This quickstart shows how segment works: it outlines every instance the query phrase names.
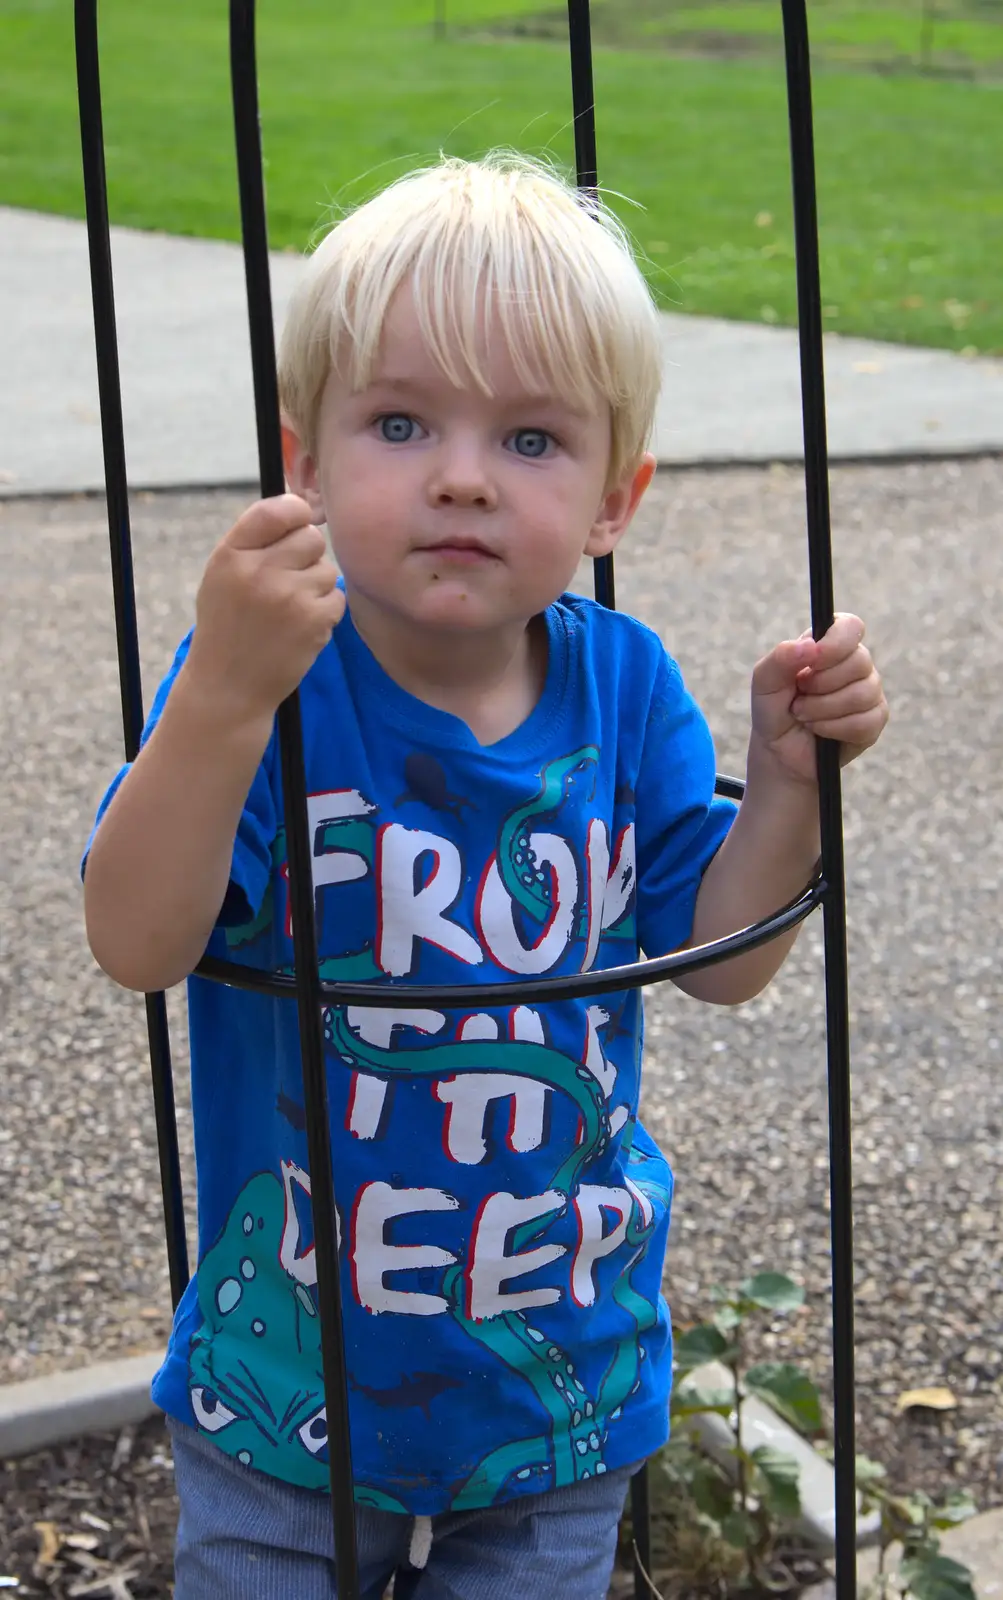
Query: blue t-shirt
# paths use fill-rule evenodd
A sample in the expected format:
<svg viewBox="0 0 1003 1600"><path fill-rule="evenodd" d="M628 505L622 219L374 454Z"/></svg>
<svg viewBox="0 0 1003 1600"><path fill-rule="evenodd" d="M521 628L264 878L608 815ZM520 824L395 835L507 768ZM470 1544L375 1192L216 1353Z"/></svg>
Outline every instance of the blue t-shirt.
<svg viewBox="0 0 1003 1600"><path fill-rule="evenodd" d="M638 991L538 1007L478 1007L477 983L611 966L673 950L689 938L698 885L735 812L713 796L714 752L706 722L656 636L637 622L569 593L546 611L550 661L541 700L518 730L483 748L463 722L410 696L382 670L346 616L300 687L321 975L397 985L470 982L470 1003L462 1010L328 1008L324 1020L357 1499L380 1508L428 1515L564 1485L641 1459L665 1442L671 1372L670 1320L660 1290L673 1181L667 1163L637 1119L642 1029ZM296 1003L191 978L189 998L200 1261L179 1307L153 1396L166 1412L208 1434L225 1453L294 1485L327 1488L326 1430ZM277 738L273 736L242 811L225 903L208 951L263 969L291 970L293 961ZM188 647L186 641L154 702L149 735Z"/></svg>

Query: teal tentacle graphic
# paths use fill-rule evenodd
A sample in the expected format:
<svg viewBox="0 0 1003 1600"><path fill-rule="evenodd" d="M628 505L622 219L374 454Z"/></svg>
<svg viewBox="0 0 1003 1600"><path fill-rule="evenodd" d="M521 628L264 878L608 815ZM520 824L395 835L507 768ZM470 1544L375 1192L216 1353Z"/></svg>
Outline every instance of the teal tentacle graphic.
<svg viewBox="0 0 1003 1600"><path fill-rule="evenodd" d="M374 1509L408 1515L406 1506L392 1496L372 1486L356 1483L354 1489L354 1500L356 1504L363 1505Z"/></svg>
<svg viewBox="0 0 1003 1600"><path fill-rule="evenodd" d="M632 1338L621 1342L600 1384L597 1403L601 1414L608 1416L614 1415L638 1383L641 1357L640 1335L657 1322L657 1307L634 1290L630 1276L631 1270L653 1230L653 1222L645 1223L641 1207L635 1198L627 1224L625 1242L635 1248L635 1256L612 1287L612 1297L632 1320L636 1330ZM651 1203L653 1217L656 1204L667 1205L670 1190L649 1180L639 1181L636 1172L637 1160L628 1163L636 1169L631 1175L633 1185ZM634 1122L625 1130L632 1139Z"/></svg>
<svg viewBox="0 0 1003 1600"><path fill-rule="evenodd" d="M320 854L336 849L354 854L365 860L372 872L375 849L373 824L364 817L332 818L317 829ZM367 946L360 950L337 956L327 956L318 963L321 981L344 982L366 981L384 976L373 955L371 947ZM274 850L280 864L286 860L285 829L280 829ZM292 975L295 966L289 964L278 968L283 974Z"/></svg>
<svg viewBox="0 0 1003 1600"><path fill-rule="evenodd" d="M609 1118L601 1086L588 1068L557 1051L533 1041L465 1041L404 1051L377 1046L358 1037L350 1028L342 1008L330 1008L325 1014L325 1039L347 1065L381 1077L440 1078L466 1072L498 1072L530 1078L567 1095L577 1107L584 1124L582 1142L567 1155L550 1185L566 1196L574 1190L581 1171L607 1148L610 1135ZM513 1248L522 1248L547 1225L548 1218L536 1218L513 1232Z"/></svg>
<svg viewBox="0 0 1003 1600"><path fill-rule="evenodd" d="M466 1312L464 1267L450 1267L443 1278L443 1291L452 1316L464 1331L528 1383L551 1421L549 1432L511 1443L485 1456L455 1497L454 1507L483 1504L488 1493L498 1494L508 1480L536 1477L545 1463L555 1488L607 1471L603 1455L610 1420L638 1383L641 1355L638 1336L657 1321L657 1308L633 1289L629 1274L654 1226L655 1207L648 1213L635 1195L627 1223L625 1241L636 1250L611 1292L630 1323L594 1395L588 1392L572 1359L520 1312L506 1312L477 1321ZM584 1168L607 1148L610 1137L609 1115L601 1086L587 1066L534 1041L462 1041L407 1050L376 1046L353 1033L340 1007L325 1012L325 1039L348 1067L386 1078L439 1078L466 1072L501 1072L525 1077L567 1094L583 1119L582 1141L563 1159L548 1187L562 1194L564 1203L546 1216L534 1218L512 1230L512 1251L517 1254L544 1233L570 1202ZM669 1198L660 1186L635 1181L635 1188L652 1201ZM623 1140L629 1152L633 1123L624 1129Z"/></svg>
<svg viewBox="0 0 1003 1600"><path fill-rule="evenodd" d="M477 1322L465 1314L462 1268L449 1268L443 1286L454 1317L470 1336L489 1349L528 1382L554 1423L550 1436L552 1486L561 1487L607 1471L603 1454L610 1424L638 1382L642 1355L639 1338L657 1319L657 1307L634 1291L628 1275L655 1223L646 1221L641 1203L635 1198L629 1215L626 1239L637 1251L611 1292L633 1326L620 1342L594 1396L589 1395L571 1359L520 1312L506 1313ZM483 1503L483 1494L490 1488L497 1493L510 1478L528 1478L540 1463L542 1439L537 1436L509 1445L484 1458L453 1502L454 1506ZM668 1193L652 1184L642 1191L649 1200Z"/></svg>
<svg viewBox="0 0 1003 1600"><path fill-rule="evenodd" d="M497 1492L498 1487L510 1478L526 1480L537 1474L540 1468L549 1466L550 1456L549 1440L542 1434L533 1439L515 1442L498 1448L485 1456L467 1480L463 1488L453 1499L450 1509L461 1510L483 1506L486 1498Z"/></svg>
<svg viewBox="0 0 1003 1600"><path fill-rule="evenodd" d="M596 746L586 746L570 754L550 762L542 769L540 786L537 793L505 819L500 832L498 850L498 865L503 882L510 895L535 920L545 922L551 911L551 887L548 875L541 870L530 841L534 827L553 819L568 797L574 780L593 768L600 757Z"/></svg>
<svg viewBox="0 0 1003 1600"><path fill-rule="evenodd" d="M508 1312L477 1322L466 1314L463 1299L463 1271L455 1266L446 1272L443 1287L455 1318L469 1335L494 1353L529 1383L541 1404L554 1421L551 1436L552 1463L555 1486L562 1486L606 1470L599 1454L602 1442L595 1418L595 1403L588 1395L569 1356L537 1329L531 1326L523 1312ZM536 1441L522 1442L520 1448L531 1453ZM524 1459L521 1466L528 1467L533 1463Z"/></svg>
<svg viewBox="0 0 1003 1600"><path fill-rule="evenodd" d="M274 913L274 898L271 883L269 883L257 915L245 922L226 927L224 931L228 949L233 950L253 942L271 925Z"/></svg>

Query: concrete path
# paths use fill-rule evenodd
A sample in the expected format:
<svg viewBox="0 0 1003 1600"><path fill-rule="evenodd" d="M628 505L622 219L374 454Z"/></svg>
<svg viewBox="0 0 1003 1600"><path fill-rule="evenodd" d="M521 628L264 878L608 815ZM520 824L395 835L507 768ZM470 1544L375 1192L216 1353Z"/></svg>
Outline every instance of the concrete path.
<svg viewBox="0 0 1003 1600"><path fill-rule="evenodd" d="M253 483L257 474L242 262L238 246L114 229L113 246L129 479L137 488ZM83 223L0 207L0 495L100 489L103 477L86 238ZM797 344L793 330L668 315L663 317L666 380L656 434L656 452L663 463L795 460L802 454ZM1003 361L969 360L945 353L832 336L826 345L829 440L834 459L1003 451ZM274 254L272 284L276 321L280 319L301 263L295 254Z"/></svg>
<svg viewBox="0 0 1003 1600"><path fill-rule="evenodd" d="M999 1600L1003 1595L1003 1509L996 1509L981 1514L941 1535L941 1554L969 1568L977 1600ZM857 1567L858 1591L864 1600L868 1600L877 1573L878 1555L875 1549L860 1551ZM811 1588L801 1600L838 1600L834 1578ZM892 1548L886 1563L886 1572L897 1572L900 1551L898 1546Z"/></svg>

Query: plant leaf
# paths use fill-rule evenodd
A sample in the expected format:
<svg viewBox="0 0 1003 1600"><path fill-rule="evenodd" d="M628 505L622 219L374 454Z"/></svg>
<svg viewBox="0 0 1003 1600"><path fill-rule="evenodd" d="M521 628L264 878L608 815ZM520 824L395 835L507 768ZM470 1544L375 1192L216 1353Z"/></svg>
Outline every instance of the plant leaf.
<svg viewBox="0 0 1003 1600"><path fill-rule="evenodd" d="M958 1525L969 1519L977 1513L977 1507L970 1493L964 1489L949 1494L942 1503L936 1506L929 1519L935 1528L947 1528Z"/></svg>
<svg viewBox="0 0 1003 1600"><path fill-rule="evenodd" d="M700 1511L719 1523L734 1509L734 1489L730 1480L712 1462L704 1460L698 1465L693 1474L690 1487L694 1501Z"/></svg>
<svg viewBox="0 0 1003 1600"><path fill-rule="evenodd" d="M755 1537L755 1527L749 1515L739 1509L734 1509L721 1521L721 1535L725 1542L735 1548L742 1550L748 1549Z"/></svg>
<svg viewBox="0 0 1003 1600"><path fill-rule="evenodd" d="M706 1389L694 1384L685 1382L673 1390L670 1408L672 1418L680 1418L707 1413L715 1413L728 1418L734 1409L735 1401L734 1391L727 1389Z"/></svg>
<svg viewBox="0 0 1003 1600"><path fill-rule="evenodd" d="M734 1305L727 1304L721 1307L712 1318L712 1324L725 1338L736 1328L740 1326L743 1320L741 1313Z"/></svg>
<svg viewBox="0 0 1003 1600"><path fill-rule="evenodd" d="M883 1465L864 1455L857 1455L855 1459L855 1477L858 1488L864 1488L873 1483L879 1482L885 1479L887 1475L886 1470Z"/></svg>
<svg viewBox="0 0 1003 1600"><path fill-rule="evenodd" d="M976 1600L971 1571L966 1567L945 1556L938 1554L928 1558L908 1559L902 1562L899 1575L908 1586L909 1593L916 1600Z"/></svg>
<svg viewBox="0 0 1003 1600"><path fill-rule="evenodd" d="M680 1334L674 1341L674 1363L678 1372L685 1373L714 1360L726 1359L731 1352L729 1342L721 1331L711 1324L701 1323Z"/></svg>
<svg viewBox="0 0 1003 1600"><path fill-rule="evenodd" d="M763 1363L749 1369L745 1376L745 1384L749 1392L757 1395L794 1426L804 1433L810 1434L820 1431L822 1426L821 1407L818 1392L809 1378L791 1363Z"/></svg>
<svg viewBox="0 0 1003 1600"><path fill-rule="evenodd" d="M763 1309L782 1311L793 1311L803 1305L805 1297L803 1288L784 1274L772 1272L764 1272L751 1277L743 1282L740 1289L742 1298Z"/></svg>
<svg viewBox="0 0 1003 1600"><path fill-rule="evenodd" d="M794 1457L772 1446L766 1445L756 1448L752 1453L752 1460L763 1485L762 1499L770 1511L782 1518L794 1519L800 1514L801 1506L799 1490L799 1465Z"/></svg>

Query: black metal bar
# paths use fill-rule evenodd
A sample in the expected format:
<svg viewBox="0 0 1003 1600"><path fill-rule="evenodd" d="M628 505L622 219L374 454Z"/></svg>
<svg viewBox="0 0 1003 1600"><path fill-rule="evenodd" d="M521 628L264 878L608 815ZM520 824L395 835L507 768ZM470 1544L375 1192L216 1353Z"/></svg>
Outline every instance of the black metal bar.
<svg viewBox="0 0 1003 1600"><path fill-rule="evenodd" d="M295 693L279 707L278 719L301 1052L328 1433L329 1468L338 1593L342 1600L358 1600L359 1594L347 1377L340 1286L340 1267L334 1195L318 957L299 700ZM230 0L231 67L237 159L262 497L276 496L285 490L274 342L256 74L254 0Z"/></svg>
<svg viewBox="0 0 1003 1600"><path fill-rule="evenodd" d="M598 182L594 95L589 0L568 0L569 39L572 88L577 183L580 188L596 194Z"/></svg>
<svg viewBox="0 0 1003 1600"><path fill-rule="evenodd" d="M634 1590L635 1600L647 1600L655 1593L651 1580L652 1567L651 1548L650 1499L649 1465L645 1463L631 1479L630 1496L633 1552Z"/></svg>
<svg viewBox="0 0 1003 1600"><path fill-rule="evenodd" d="M828 890L824 879L818 878L786 907L753 925L708 943L649 960L562 976L477 985L477 1003L484 1006L528 1005L583 998L631 988L644 987L669 977L709 967L758 947L802 922L823 900ZM319 981L317 990L323 1004L381 1008L391 1004L409 1007L461 1008L470 1001L469 985L434 986L411 984L342 983ZM288 999L299 993L297 976L268 972L212 957L204 957L196 970L201 977L242 989Z"/></svg>
<svg viewBox="0 0 1003 1600"><path fill-rule="evenodd" d="M96 0L75 0L75 33L79 115L91 281L122 714L126 760L132 762L138 752L144 720L129 511L127 478L105 172ZM156 1127L172 1304L176 1307L189 1280L189 1273L168 1020L162 992L145 996Z"/></svg>
<svg viewBox="0 0 1003 1600"><path fill-rule="evenodd" d="M819 740L818 759L822 872L827 885L823 906L829 1112L836 1505L836 1581L838 1600L856 1600L856 1525L851 1103L844 866L838 745ZM821 304L808 31L805 0L782 0L786 60L794 211L812 630L817 639L830 627L834 611L828 483Z"/></svg>
<svg viewBox="0 0 1003 1600"><path fill-rule="evenodd" d="M594 93L589 0L568 0L569 39L577 186L581 190L596 198L598 183ZM615 610L615 585L613 555L595 558L593 565L595 597L599 603Z"/></svg>

